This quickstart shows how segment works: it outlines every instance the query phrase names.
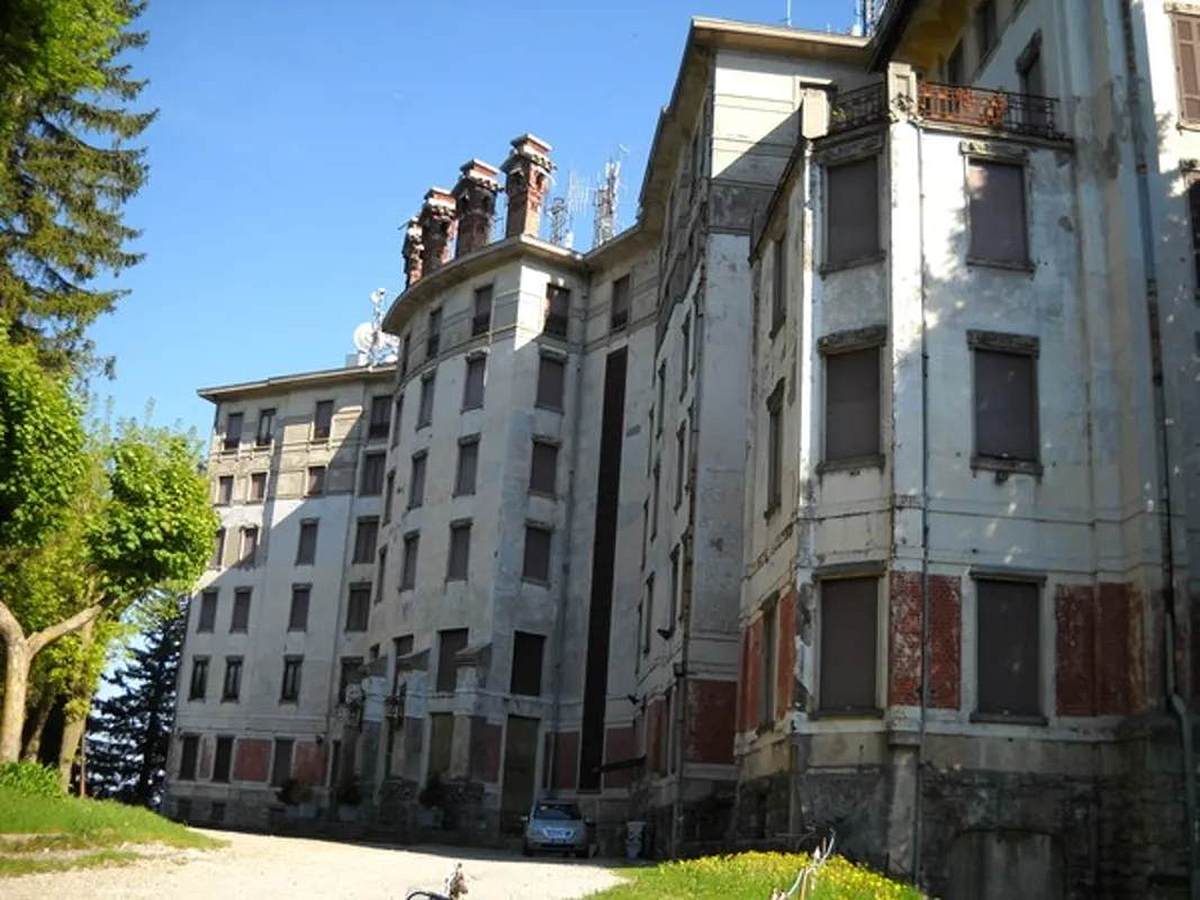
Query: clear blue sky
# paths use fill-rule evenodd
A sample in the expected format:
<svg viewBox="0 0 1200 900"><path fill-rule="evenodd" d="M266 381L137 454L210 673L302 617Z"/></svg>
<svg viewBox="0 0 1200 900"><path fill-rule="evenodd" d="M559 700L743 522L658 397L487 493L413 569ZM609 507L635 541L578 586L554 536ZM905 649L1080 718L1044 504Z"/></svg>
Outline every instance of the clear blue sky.
<svg viewBox="0 0 1200 900"><path fill-rule="evenodd" d="M473 156L501 164L511 137L530 130L552 143L560 173L596 174L619 144L628 148L621 225L630 224L658 111L667 102L692 14L781 24L787 0L661 0L510 4L401 0L273 0L153 0L141 23L150 33L150 46L131 60L140 76L151 79L142 101L161 110L145 137L151 169L150 182L127 207L127 222L145 231L137 245L147 258L117 282L133 292L90 331L100 353L116 356L117 380L94 384L120 417L139 416L153 399L155 422L209 429L212 408L194 395L197 387L342 365L354 326L369 316L369 292L383 286L393 295L402 285L399 229L432 183L451 188L460 164ZM852 19L853 0L792 0L794 26L845 31ZM590 235L590 217L582 218L575 231Z"/></svg>

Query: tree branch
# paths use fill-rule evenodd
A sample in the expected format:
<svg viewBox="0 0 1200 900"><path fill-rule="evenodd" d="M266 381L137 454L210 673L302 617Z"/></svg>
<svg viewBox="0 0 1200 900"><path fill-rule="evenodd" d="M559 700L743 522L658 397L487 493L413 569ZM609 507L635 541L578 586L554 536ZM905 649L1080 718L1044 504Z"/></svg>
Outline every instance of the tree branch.
<svg viewBox="0 0 1200 900"><path fill-rule="evenodd" d="M20 624L4 602L0 599L0 635L6 644L11 645L25 640L25 633Z"/></svg>
<svg viewBox="0 0 1200 900"><path fill-rule="evenodd" d="M47 645L60 638L81 628L91 622L102 613L105 608L105 604L101 602L85 608L72 616L29 636L28 643L30 660Z"/></svg>

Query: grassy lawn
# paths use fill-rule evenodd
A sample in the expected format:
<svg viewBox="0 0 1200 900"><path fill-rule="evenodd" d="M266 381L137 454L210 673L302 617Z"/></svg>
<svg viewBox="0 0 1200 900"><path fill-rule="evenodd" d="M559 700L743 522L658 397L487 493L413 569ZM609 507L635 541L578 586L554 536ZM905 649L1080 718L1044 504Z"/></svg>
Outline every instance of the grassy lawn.
<svg viewBox="0 0 1200 900"><path fill-rule="evenodd" d="M111 850L101 850L70 858L50 859L15 857L0 857L0 878L63 871L71 869L94 868L124 865L142 858L137 854L129 851Z"/></svg>
<svg viewBox="0 0 1200 900"><path fill-rule="evenodd" d="M726 900L768 900L773 889L788 890L801 868L809 862L807 855L774 853L744 853L731 856L710 857L621 870L619 874L628 879L626 883L594 895L603 900L682 900L686 898L722 898ZM820 873L809 900L865 900L869 898L887 898L891 900L918 900L923 896L911 886L895 882L840 857L833 857Z"/></svg>

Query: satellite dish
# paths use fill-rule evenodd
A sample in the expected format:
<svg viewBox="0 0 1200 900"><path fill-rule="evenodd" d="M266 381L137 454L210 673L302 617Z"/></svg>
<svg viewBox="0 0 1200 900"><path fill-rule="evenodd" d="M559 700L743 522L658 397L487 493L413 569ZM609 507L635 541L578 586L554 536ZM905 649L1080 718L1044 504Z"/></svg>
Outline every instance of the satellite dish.
<svg viewBox="0 0 1200 900"><path fill-rule="evenodd" d="M352 340L354 345L359 352L365 354L370 352L375 346L377 332L374 323L370 322L363 322L354 329Z"/></svg>

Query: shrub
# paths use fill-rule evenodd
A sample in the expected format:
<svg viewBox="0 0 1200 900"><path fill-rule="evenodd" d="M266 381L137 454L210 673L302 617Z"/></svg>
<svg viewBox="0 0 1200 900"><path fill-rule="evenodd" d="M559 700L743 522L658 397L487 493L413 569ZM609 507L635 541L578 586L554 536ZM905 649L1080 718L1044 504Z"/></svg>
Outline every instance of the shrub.
<svg viewBox="0 0 1200 900"><path fill-rule="evenodd" d="M65 795L60 786L58 770L32 762L11 762L0 764L0 787L8 788L20 794L48 798L59 798Z"/></svg>

